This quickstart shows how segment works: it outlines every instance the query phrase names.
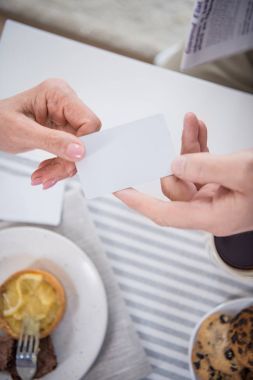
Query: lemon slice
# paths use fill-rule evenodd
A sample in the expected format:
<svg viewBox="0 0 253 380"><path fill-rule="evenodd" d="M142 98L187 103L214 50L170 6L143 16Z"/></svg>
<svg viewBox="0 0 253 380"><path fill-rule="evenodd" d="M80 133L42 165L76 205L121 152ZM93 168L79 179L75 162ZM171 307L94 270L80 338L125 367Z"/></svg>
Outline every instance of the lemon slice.
<svg viewBox="0 0 253 380"><path fill-rule="evenodd" d="M26 274L21 275L17 281L16 284L17 298L18 298L16 303L14 306L10 306L11 303L6 294L5 296L5 300L8 306L8 309L3 310L3 315L6 317L14 316L13 315L18 312L23 303L23 296L26 294L33 294L37 291L36 290L41 283L43 279L42 275L38 274L28 273L24 273Z"/></svg>
<svg viewBox="0 0 253 380"><path fill-rule="evenodd" d="M27 294L25 293L34 294L41 283L43 279L42 275L38 274L28 273L24 273L26 274L21 275L17 281L17 290L18 294L22 295L22 293Z"/></svg>
<svg viewBox="0 0 253 380"><path fill-rule="evenodd" d="M4 299L8 307L8 309L3 311L3 315L6 317L14 315L22 305L22 295L18 300L18 301L15 306L11 306L10 303L10 301L7 294L3 294Z"/></svg>
<svg viewBox="0 0 253 380"><path fill-rule="evenodd" d="M41 285L38 289L36 294L40 301L42 305L48 308L54 301L55 303L55 297L56 297L54 289L52 287L46 286Z"/></svg>

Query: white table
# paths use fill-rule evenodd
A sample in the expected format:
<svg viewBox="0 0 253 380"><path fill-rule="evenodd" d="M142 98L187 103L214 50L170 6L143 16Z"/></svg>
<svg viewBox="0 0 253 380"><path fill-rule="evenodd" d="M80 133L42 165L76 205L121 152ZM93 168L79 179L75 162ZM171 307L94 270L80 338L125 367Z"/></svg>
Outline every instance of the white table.
<svg viewBox="0 0 253 380"><path fill-rule="evenodd" d="M0 97L7 97L36 84L49 77L62 77L78 92L80 96L100 117L105 128L144 117L148 115L161 112L165 114L177 148L179 149L183 115L188 111L193 111L208 124L209 132L209 141L210 149L218 153L232 151L247 146L252 146L253 134L252 128L253 112L253 96L205 82L201 80L156 67L98 49L57 36L12 22L7 22L2 36L0 56Z"/></svg>
<svg viewBox="0 0 253 380"><path fill-rule="evenodd" d="M253 142L253 97L249 95L142 63L43 32L8 21L0 45L0 97L4 98L32 86L49 77L61 77L67 80L89 106L99 115L105 128L160 112L165 114L176 148L179 150L183 116L186 111L193 111L206 122L209 128L209 147L213 152L224 153L252 146ZM157 380L163 379L182 380L189 379L187 359L187 350L189 338L194 325L204 313L217 304L233 296L252 293L253 287L232 278L215 267L209 262L203 240L203 234L196 231L183 231L172 229L162 229L130 211L109 197L90 202L89 206L99 233L117 277L134 323L155 371L148 379Z"/></svg>

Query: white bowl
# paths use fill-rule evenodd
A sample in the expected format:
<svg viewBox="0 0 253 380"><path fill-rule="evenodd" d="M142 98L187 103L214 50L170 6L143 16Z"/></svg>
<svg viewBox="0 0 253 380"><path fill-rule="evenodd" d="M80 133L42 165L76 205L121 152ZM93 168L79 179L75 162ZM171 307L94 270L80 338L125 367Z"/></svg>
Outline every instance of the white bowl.
<svg viewBox="0 0 253 380"><path fill-rule="evenodd" d="M211 315L217 312L221 312L232 316L236 315L240 310L247 307L251 305L253 305L253 297L248 297L246 298L241 298L225 302L225 303L219 305L203 316L203 318L199 321L194 330L191 336L188 354L189 366L192 380L199 380L199 378L196 374L193 366L191 357L192 355L192 350L196 339L197 333L203 321Z"/></svg>

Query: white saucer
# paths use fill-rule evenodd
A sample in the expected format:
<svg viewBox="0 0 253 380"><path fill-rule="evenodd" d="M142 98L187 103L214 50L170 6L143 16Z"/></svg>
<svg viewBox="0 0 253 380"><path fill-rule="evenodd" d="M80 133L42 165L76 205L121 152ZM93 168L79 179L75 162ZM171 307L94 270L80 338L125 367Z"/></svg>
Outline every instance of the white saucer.
<svg viewBox="0 0 253 380"><path fill-rule="evenodd" d="M102 281L94 265L84 252L69 240L60 235L45 229L30 227L17 227L0 231L0 284L13 272L30 267L44 269L49 271L57 276L65 288L67 299L67 307L65 315L61 323L53 334L53 340L58 361L58 368L43 378L45 380L65 379L78 380L86 373L98 355L104 340L108 316L106 295ZM6 379L6 375L0 372L0 380Z"/></svg>
<svg viewBox="0 0 253 380"><path fill-rule="evenodd" d="M191 337L189 345L188 358L189 362L189 366L192 380L200 380L197 376L193 367L191 358L193 346L195 342L196 336L202 322L211 315L217 312L220 312L225 313L232 316L236 315L240 310L247 307L251 305L253 305L253 297L248 297L244 298L241 298L225 302L225 303L219 305L203 316L203 318L199 321L194 330Z"/></svg>

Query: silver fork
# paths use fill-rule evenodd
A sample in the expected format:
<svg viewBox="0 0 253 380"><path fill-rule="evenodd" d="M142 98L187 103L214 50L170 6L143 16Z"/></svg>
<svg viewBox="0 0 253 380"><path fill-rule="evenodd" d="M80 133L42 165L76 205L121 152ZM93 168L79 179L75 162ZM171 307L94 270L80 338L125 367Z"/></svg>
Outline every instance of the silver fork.
<svg viewBox="0 0 253 380"><path fill-rule="evenodd" d="M38 324L31 320L27 318L23 320L21 334L18 342L16 356L16 367L18 374L22 380L32 380L36 372L37 366L37 358L39 347L39 331Z"/></svg>

